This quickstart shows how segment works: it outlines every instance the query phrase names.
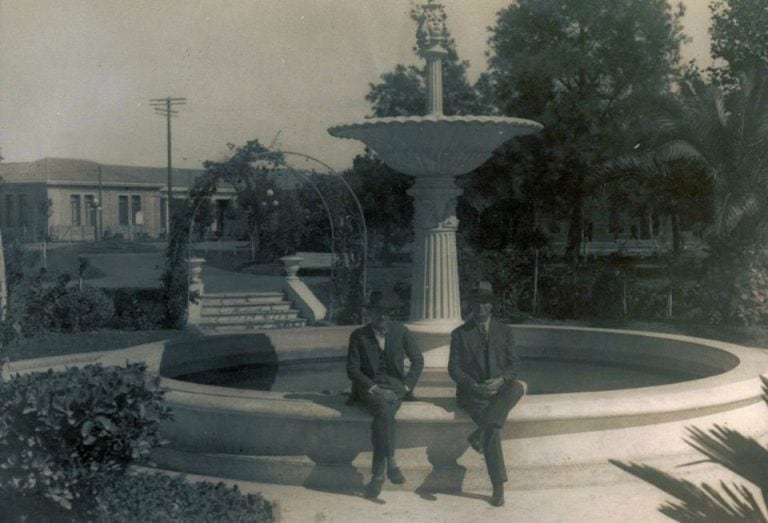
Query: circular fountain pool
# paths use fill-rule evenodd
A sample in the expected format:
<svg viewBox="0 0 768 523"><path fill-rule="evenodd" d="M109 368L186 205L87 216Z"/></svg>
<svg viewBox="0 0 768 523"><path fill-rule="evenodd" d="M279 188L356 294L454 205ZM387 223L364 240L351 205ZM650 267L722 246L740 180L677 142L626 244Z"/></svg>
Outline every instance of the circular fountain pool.
<svg viewBox="0 0 768 523"><path fill-rule="evenodd" d="M527 383L527 395L592 392L663 385L706 377L696 373L638 364L621 364L548 358L527 357L521 360L519 378ZM229 367L209 369L172 377L177 380L206 385L230 387L241 389L288 393L293 392L308 392L345 394L351 387L346 372L345 358L338 357L309 360L288 361L282 364L245 364ZM445 368L426 367L422 373L419 383L418 396L453 395L455 386Z"/></svg>
<svg viewBox="0 0 768 523"><path fill-rule="evenodd" d="M530 392L511 413L503 433L503 445L512 487L523 488L631 480L607 460L639 461L658 466L673 466L699 457L685 442L686 427L710 428L715 422L759 439L768 435L768 412L762 400L760 375L768 369L768 356L761 350L696 338L615 330L559 327L514 326L523 362L523 377L530 380ZM123 364L127 361L146 361L150 370L159 374L175 419L162 427L170 445L155 452L153 460L161 466L187 472L271 482L341 489L361 487L370 468L370 417L358 407L347 405L340 368L351 328L329 327L273 331L239 336L215 336L184 342L157 343L99 355L81 355L77 363ZM445 337L422 338L427 368L417 391L417 401L404 403L398 414L398 454L411 488L442 489L488 488L483 458L469 449L465 438L473 428L471 420L455 406L452 386L445 373ZM251 380L254 364L278 369L273 382L250 388L237 388ZM221 370L239 367L249 370L228 383L225 378L216 385L179 380L222 374ZM13 372L52 366L50 361L14 363Z"/></svg>

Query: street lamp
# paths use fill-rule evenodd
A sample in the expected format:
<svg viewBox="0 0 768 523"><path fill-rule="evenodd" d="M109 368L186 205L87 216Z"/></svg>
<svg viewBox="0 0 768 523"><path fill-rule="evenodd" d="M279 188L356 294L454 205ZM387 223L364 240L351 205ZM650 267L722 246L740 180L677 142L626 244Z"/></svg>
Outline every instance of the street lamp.
<svg viewBox="0 0 768 523"><path fill-rule="evenodd" d="M275 210L279 205L279 200L275 198L275 193L273 189L270 188L265 191L265 197L259 202L265 213L269 211L270 206ZM252 262L256 259L255 229L251 231L250 237L251 257ZM273 215L272 219L274 224L275 217Z"/></svg>
<svg viewBox="0 0 768 523"><path fill-rule="evenodd" d="M98 242L102 237L101 231L102 225L102 206L99 198L95 198L91 204L91 208L95 211L94 222L93 224L95 228L95 238Z"/></svg>

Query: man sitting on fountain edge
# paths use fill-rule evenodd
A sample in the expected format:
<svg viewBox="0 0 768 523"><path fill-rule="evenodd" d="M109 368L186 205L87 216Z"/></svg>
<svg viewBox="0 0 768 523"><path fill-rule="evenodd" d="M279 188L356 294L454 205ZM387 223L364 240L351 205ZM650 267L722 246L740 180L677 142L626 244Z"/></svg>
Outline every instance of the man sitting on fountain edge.
<svg viewBox="0 0 768 523"><path fill-rule="evenodd" d="M525 385L516 380L519 361L514 345L512 328L492 318L493 306L495 299L489 282L480 282L468 297L472 305L472 315L470 319L452 332L448 370L451 377L457 384L457 404L468 412L478 427L468 438L471 447L484 455L488 472L493 486L493 491L490 502L493 506L502 506L504 502L504 483L508 480L502 451L500 434L509 412L525 393Z"/></svg>
<svg viewBox="0 0 768 523"><path fill-rule="evenodd" d="M347 363L347 373L352 383L352 398L361 401L373 416L371 435L373 449L372 478L366 489L366 497L375 498L380 494L386 474L392 483L403 484L405 479L395 460L395 415L405 397L411 395L423 368L423 358L414 336L402 323L391 321L389 314L390 306L383 300L380 292L372 292L367 311L370 322L350 333ZM404 363L405 356L410 362L410 369L405 374Z"/></svg>

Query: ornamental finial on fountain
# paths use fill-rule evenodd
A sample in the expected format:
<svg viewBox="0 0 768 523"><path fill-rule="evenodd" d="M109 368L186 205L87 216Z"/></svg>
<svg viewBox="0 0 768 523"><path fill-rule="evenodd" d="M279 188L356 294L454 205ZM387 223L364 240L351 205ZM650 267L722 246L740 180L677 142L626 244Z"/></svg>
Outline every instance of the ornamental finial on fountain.
<svg viewBox="0 0 768 523"><path fill-rule="evenodd" d="M450 38L445 22L447 17L444 11L444 6L438 3L434 3L430 0L429 3L419 6L419 11L417 17L418 25L416 37L417 37L417 45L420 53L424 54L428 52L437 52L442 54L447 52L445 48Z"/></svg>

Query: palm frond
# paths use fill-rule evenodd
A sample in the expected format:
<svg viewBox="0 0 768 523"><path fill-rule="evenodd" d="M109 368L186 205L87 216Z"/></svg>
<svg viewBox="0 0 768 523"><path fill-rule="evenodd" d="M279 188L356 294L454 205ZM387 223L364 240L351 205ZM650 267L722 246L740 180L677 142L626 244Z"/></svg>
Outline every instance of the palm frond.
<svg viewBox="0 0 768 523"><path fill-rule="evenodd" d="M729 234L746 220L759 214L762 204L755 193L750 194L734 195L726 202L723 202L722 210L721 229L720 234L725 235Z"/></svg>
<svg viewBox="0 0 768 523"><path fill-rule="evenodd" d="M764 490L768 489L768 450L752 438L747 437L736 431L716 424L713 429L705 432L697 428L688 428L689 437L686 442L714 462L723 466Z"/></svg>
<svg viewBox="0 0 768 523"><path fill-rule="evenodd" d="M761 374L760 378L762 383L762 397L764 401L767 405L768 403L768 378L765 376L763 376Z"/></svg>
<svg viewBox="0 0 768 523"><path fill-rule="evenodd" d="M735 485L731 487L721 482L721 486L727 496L723 495L708 485L698 486L686 480L676 478L655 468L646 465L610 460L612 464L669 494L680 502L667 502L659 507L659 511L676 521L687 522L698 522L709 521L728 522L745 521L768 522L755 498L746 487Z"/></svg>
<svg viewBox="0 0 768 523"><path fill-rule="evenodd" d="M729 122L729 112L726 105L726 101L722 91L718 90L713 90L713 102L717 117L719 122L721 126L726 127Z"/></svg>
<svg viewBox="0 0 768 523"><path fill-rule="evenodd" d="M661 162L686 161L698 163L707 163L706 155L701 152L698 148L686 140L678 139L666 143L657 149L654 156L656 161Z"/></svg>

